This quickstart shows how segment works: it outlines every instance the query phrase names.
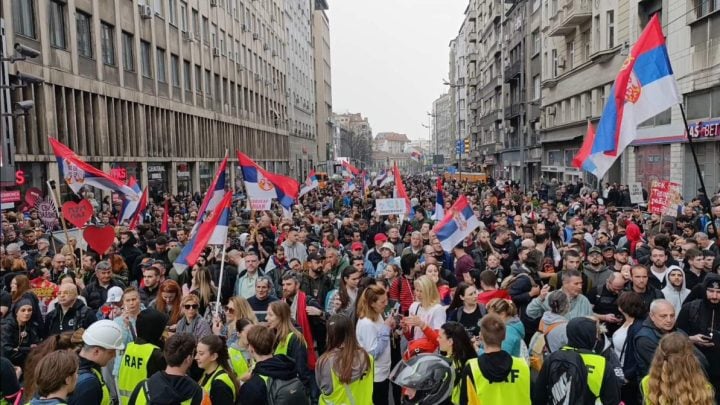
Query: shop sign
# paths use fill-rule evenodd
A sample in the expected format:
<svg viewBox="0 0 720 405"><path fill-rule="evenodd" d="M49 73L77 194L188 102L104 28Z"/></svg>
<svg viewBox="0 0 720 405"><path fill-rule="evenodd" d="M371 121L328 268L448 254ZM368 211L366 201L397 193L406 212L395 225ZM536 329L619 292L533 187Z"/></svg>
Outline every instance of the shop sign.
<svg viewBox="0 0 720 405"><path fill-rule="evenodd" d="M125 168L119 167L117 168L113 168L110 170L110 174L112 177L117 179L121 181L125 181L127 178L127 171Z"/></svg>
<svg viewBox="0 0 720 405"><path fill-rule="evenodd" d="M496 163L496 161L495 156L486 156L484 160L484 164L489 165L495 165Z"/></svg>
<svg viewBox="0 0 720 405"><path fill-rule="evenodd" d="M12 202L12 203L21 201L21 194L19 190L8 190L4 191L0 191L0 200L4 203Z"/></svg>
<svg viewBox="0 0 720 405"><path fill-rule="evenodd" d="M177 164L177 177L180 178L188 178L190 177L190 173L188 164L184 163L179 163L181 164Z"/></svg>
<svg viewBox="0 0 720 405"><path fill-rule="evenodd" d="M148 166L148 172L165 172L165 170L164 166L160 165L150 165L152 166Z"/></svg>
<svg viewBox="0 0 720 405"><path fill-rule="evenodd" d="M689 133L690 137L695 138L712 138L720 136L720 120L714 120L716 121L699 122L689 125Z"/></svg>

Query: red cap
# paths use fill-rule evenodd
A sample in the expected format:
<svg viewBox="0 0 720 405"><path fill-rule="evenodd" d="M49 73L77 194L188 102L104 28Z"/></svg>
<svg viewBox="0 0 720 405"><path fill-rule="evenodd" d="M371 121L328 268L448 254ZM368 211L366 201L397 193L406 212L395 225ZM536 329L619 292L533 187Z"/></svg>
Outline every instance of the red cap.
<svg viewBox="0 0 720 405"><path fill-rule="evenodd" d="M359 242L353 242L351 245L351 250L362 250L363 248L363 244Z"/></svg>
<svg viewBox="0 0 720 405"><path fill-rule="evenodd" d="M374 241L377 242L382 242L387 241L388 237L383 233L379 233L374 236Z"/></svg>

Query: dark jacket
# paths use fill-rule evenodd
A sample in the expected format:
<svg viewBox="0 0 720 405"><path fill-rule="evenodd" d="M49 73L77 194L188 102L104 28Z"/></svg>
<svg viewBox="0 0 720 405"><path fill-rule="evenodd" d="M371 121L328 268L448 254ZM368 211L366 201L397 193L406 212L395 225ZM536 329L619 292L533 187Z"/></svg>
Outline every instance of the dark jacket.
<svg viewBox="0 0 720 405"><path fill-rule="evenodd" d="M82 295L86 298L87 304L90 308L96 311L107 301L107 292L112 287L117 286L123 289L126 287L122 282L112 278L108 287L101 287L96 280L87 285Z"/></svg>
<svg viewBox="0 0 720 405"><path fill-rule="evenodd" d="M710 328L714 331L713 336L718 336L720 333L720 305L713 305L705 298L691 301L685 303L682 307L677 320L677 327L691 336L698 334L709 335ZM720 341L716 337L714 340L715 345L707 348L701 347L696 347L706 358L709 364L709 380L715 382L716 390L720 385Z"/></svg>
<svg viewBox="0 0 720 405"><path fill-rule="evenodd" d="M243 403L258 405L267 405L267 386L261 375L275 379L288 380L298 376L295 363L290 357L282 355L277 355L269 359L256 363L252 373L252 377L240 387L238 398L243 398Z"/></svg>
<svg viewBox="0 0 720 405"><path fill-rule="evenodd" d="M75 302L64 314L60 304L55 302L54 309L47 314L46 319L47 336L58 334L65 331L73 331L82 328L87 329L91 324L97 320L95 313L78 298Z"/></svg>
<svg viewBox="0 0 720 405"><path fill-rule="evenodd" d="M621 354L624 359L622 366L625 377L628 381L637 381L638 375L638 361L634 351L636 351L635 344L635 337L642 327L644 320L642 319L637 319L629 326L624 346L621 350Z"/></svg>
<svg viewBox="0 0 720 405"><path fill-rule="evenodd" d="M78 380L74 392L68 399L67 405L77 405L100 404L102 399L102 387L104 382L100 381L93 372L93 368L98 374L102 375L101 368L98 364L80 356L80 364L78 372Z"/></svg>
<svg viewBox="0 0 720 405"><path fill-rule="evenodd" d="M135 327L137 336L134 342L137 344L144 344L149 343L157 346L152 352L146 368L147 374L145 375L152 376L157 372L165 369L166 363L162 350L163 346L161 339L168 321L168 316L154 309L146 309L141 311L136 320Z"/></svg>
<svg viewBox="0 0 720 405"><path fill-rule="evenodd" d="M21 332L13 312L3 319L2 325L0 329L1 333L0 339L2 351L2 356L11 361L13 365L20 367L24 367L25 361L31 349L31 346L42 342L42 333L41 326L31 320L26 326L25 330L26 336L21 341L20 336Z"/></svg>
<svg viewBox="0 0 720 405"><path fill-rule="evenodd" d="M660 340L665 334L656 327L649 316L643 322L641 327L634 338L635 350L635 355L637 362L637 377L640 379L648 374L649 368ZM705 357L696 347L694 351L704 370L708 370L709 366ZM677 331L685 333L681 330L674 329L672 332Z"/></svg>
<svg viewBox="0 0 720 405"><path fill-rule="evenodd" d="M163 371L159 371L143 382L138 385L133 392L129 400L130 405L136 404L138 396L147 384L148 391L145 396L149 399L147 403L155 405L172 405L179 404L191 398L191 405L200 405L203 401L204 394L200 385L191 378L187 376L182 376L170 375Z"/></svg>
<svg viewBox="0 0 720 405"><path fill-rule="evenodd" d="M223 276L221 296L221 305L227 305L229 298L233 296L235 284L238 274L237 267L226 262L223 268ZM219 286L220 264L218 263L210 266L209 269L211 276L215 286Z"/></svg>
<svg viewBox="0 0 720 405"><path fill-rule="evenodd" d="M158 283L154 289L151 289L146 286L142 287L143 288L138 288L138 292L140 296L141 302L147 307L149 306L150 302L156 299L159 290L160 284Z"/></svg>
<svg viewBox="0 0 720 405"><path fill-rule="evenodd" d="M139 248L134 245L138 242L131 233L129 239L125 244L121 245L119 252L130 269L130 280L138 280L142 278L142 275L138 268L134 266L139 263L137 260L143 253Z"/></svg>

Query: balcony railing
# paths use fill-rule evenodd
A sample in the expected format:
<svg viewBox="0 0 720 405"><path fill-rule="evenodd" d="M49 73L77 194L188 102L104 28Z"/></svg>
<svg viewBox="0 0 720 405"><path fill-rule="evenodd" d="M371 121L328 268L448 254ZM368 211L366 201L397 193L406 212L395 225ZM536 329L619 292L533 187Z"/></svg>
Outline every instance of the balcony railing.
<svg viewBox="0 0 720 405"><path fill-rule="evenodd" d="M556 14L550 18L551 22L548 36L566 36L575 32L577 26L589 21L592 17L591 0L565 0L562 8L560 8Z"/></svg>
<svg viewBox="0 0 720 405"><path fill-rule="evenodd" d="M487 127L491 125L497 121L502 121L503 117L503 112L499 109L495 109L490 111L485 115L481 118L479 122L480 126Z"/></svg>
<svg viewBox="0 0 720 405"><path fill-rule="evenodd" d="M513 117L517 116L521 114L521 104L519 103L513 103L505 107L505 119L509 119Z"/></svg>
<svg viewBox="0 0 720 405"><path fill-rule="evenodd" d="M495 89L502 86L502 81L500 77L494 77L487 83L483 86L479 93L479 94L483 96L483 97L491 93L494 93Z"/></svg>
<svg viewBox="0 0 720 405"><path fill-rule="evenodd" d="M504 69L504 74L506 82L510 81L520 75L523 65L523 60L517 60Z"/></svg>

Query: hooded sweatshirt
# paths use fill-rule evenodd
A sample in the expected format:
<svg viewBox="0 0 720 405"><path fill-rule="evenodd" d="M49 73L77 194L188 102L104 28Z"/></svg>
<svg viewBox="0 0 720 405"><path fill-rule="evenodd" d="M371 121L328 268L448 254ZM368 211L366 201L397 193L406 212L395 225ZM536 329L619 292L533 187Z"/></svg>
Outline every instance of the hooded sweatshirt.
<svg viewBox="0 0 720 405"><path fill-rule="evenodd" d="M479 367L483 377L492 383L502 382L506 381L509 374L512 369L513 357L504 350L495 352L481 354L478 358ZM467 395L468 390L467 381L470 380L475 385L474 377L469 364L465 364L463 371L463 377L461 382L460 403L465 404L469 403Z"/></svg>
<svg viewBox="0 0 720 405"><path fill-rule="evenodd" d="M199 384L186 375L182 376L171 375L161 371L154 374L146 380L148 390L147 395L149 404L158 405L172 405L179 404L192 398L191 405L199 405L202 403L204 394L202 389ZM130 398L129 403L135 403L138 396L143 388L144 383L139 383Z"/></svg>
<svg viewBox="0 0 720 405"><path fill-rule="evenodd" d="M680 313L683 303L690 293L690 290L686 288L686 281L685 274L679 267L673 266L666 275L667 284L661 291L666 299L672 303L675 309L676 314ZM679 273L682 277L682 283L679 289L671 285L668 277L673 273Z"/></svg>
<svg viewBox="0 0 720 405"><path fill-rule="evenodd" d="M274 379L289 380L298 376L294 361L290 357L283 355L276 355L269 359L261 361L256 363L252 373L252 377L244 384L240 388L238 397L243 399L243 403L258 405L267 405L267 387L265 382L260 376L266 376Z"/></svg>
<svg viewBox="0 0 720 405"><path fill-rule="evenodd" d="M161 342L161 338L168 320L168 318L165 314L153 309L147 309L140 312L136 321L136 327L137 337L134 342L137 344L144 344L149 343L158 346L153 351L147 364L147 375L152 376L157 372L165 369L166 363L162 351L163 344Z"/></svg>
<svg viewBox="0 0 720 405"><path fill-rule="evenodd" d="M545 326L546 331L551 328L550 332L545 334L545 338L546 344L550 352L554 352L560 349L568 343L567 331L566 330L568 320L562 315L557 314L547 310L543 315L542 320Z"/></svg>

